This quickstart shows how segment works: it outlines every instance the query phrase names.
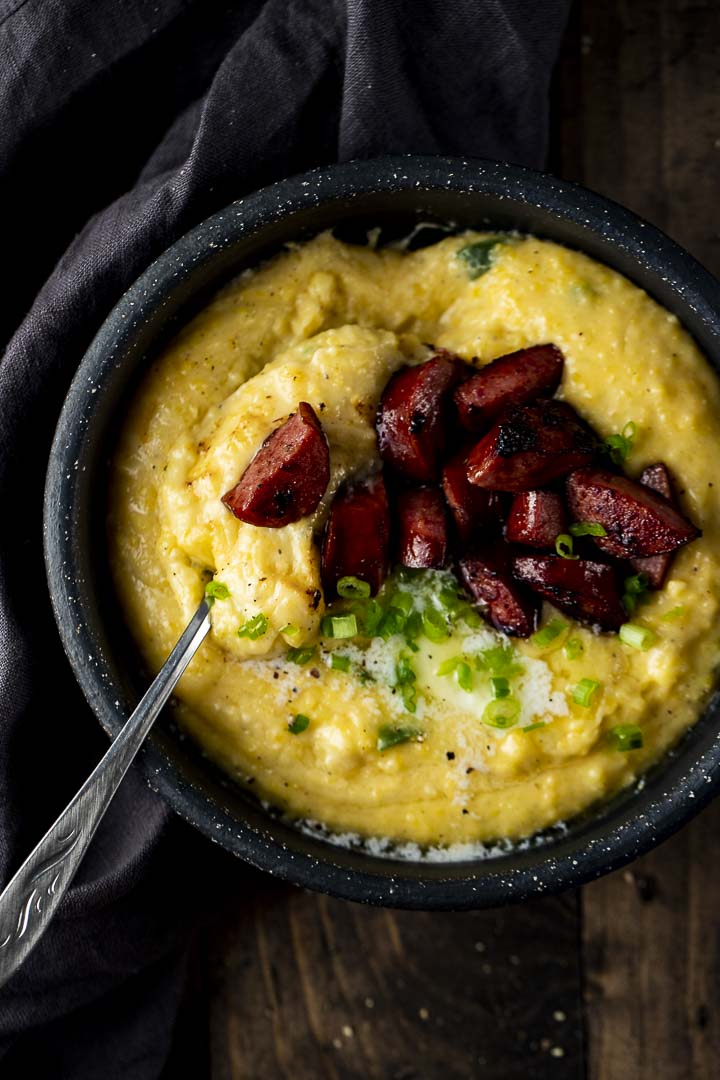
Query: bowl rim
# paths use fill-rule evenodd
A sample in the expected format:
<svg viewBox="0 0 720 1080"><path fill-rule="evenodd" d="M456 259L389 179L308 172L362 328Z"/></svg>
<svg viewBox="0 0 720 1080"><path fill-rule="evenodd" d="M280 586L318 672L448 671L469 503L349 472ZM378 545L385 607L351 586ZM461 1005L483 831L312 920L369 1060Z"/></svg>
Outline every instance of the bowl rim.
<svg viewBox="0 0 720 1080"><path fill-rule="evenodd" d="M280 181L232 203L194 227L165 249L121 296L97 332L75 372L60 413L50 453L45 486L43 522L45 566L52 607L61 641L75 676L100 723L112 737L125 721L103 669L86 661L92 644L75 581L72 517L65 504L72 505L72 470L87 426L76 418L88 410L88 396L142 324L143 315L157 293L171 288L238 235L252 235L276 221L289 220L312 200L353 199L376 192L445 190L483 194L543 210L554 218L582 224L590 234L599 234L654 276L663 271L680 307L692 311L707 331L704 349L720 358L720 284L684 249L630 211L580 185L520 166L474 159L404 155L351 162L319 168ZM635 816L604 814L576 833L577 840L533 847L519 866L503 866L504 857L447 863L448 876L426 880L418 870L429 864L361 856L364 868L345 866L337 848L326 842L321 856L289 850L281 840L242 827L195 784L179 784L179 772L151 735L138 760L147 781L175 812L211 839L254 866L293 883L342 898L396 907L445 910L496 906L577 886L618 868L667 838L706 805L720 790L720 724L700 721L690 731L698 733L696 758L682 769L682 750L663 758L664 779L659 795L643 814ZM717 692L704 712L706 717L719 704Z"/></svg>

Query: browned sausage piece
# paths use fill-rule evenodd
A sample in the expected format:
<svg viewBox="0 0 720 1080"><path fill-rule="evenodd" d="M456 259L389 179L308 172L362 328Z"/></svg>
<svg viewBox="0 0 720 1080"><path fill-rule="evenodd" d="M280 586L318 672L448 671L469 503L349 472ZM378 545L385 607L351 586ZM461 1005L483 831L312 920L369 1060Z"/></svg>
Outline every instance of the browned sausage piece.
<svg viewBox="0 0 720 1080"><path fill-rule="evenodd" d="M381 398L376 423L379 449L382 459L404 478L421 483L435 481L439 477L441 458L447 443L448 410L451 405L450 392L465 374L468 366L458 357L442 349L435 357L420 365L404 368L394 374L386 386Z"/></svg>
<svg viewBox="0 0 720 1080"><path fill-rule="evenodd" d="M398 562L404 566L414 568L441 568L445 565L447 556L447 522L444 499L440 491L434 488L425 487L399 492L396 507L398 530Z"/></svg>
<svg viewBox="0 0 720 1080"><path fill-rule="evenodd" d="M526 404L539 397L551 397L561 381L564 364L564 358L561 350L551 343L525 349L497 358L482 368L455 390L454 397L461 424L470 431L478 433L486 430L507 408Z"/></svg>
<svg viewBox="0 0 720 1080"><path fill-rule="evenodd" d="M555 556L516 556L512 563L515 577L559 608L577 619L608 630L617 630L628 618L622 603L615 569L611 565L587 560L570 560Z"/></svg>
<svg viewBox="0 0 720 1080"><path fill-rule="evenodd" d="M328 443L319 420L310 404L301 401L296 412L266 438L235 486L222 497L222 501L238 519L256 526L277 528L293 523L314 512L327 488L330 476Z"/></svg>
<svg viewBox="0 0 720 1080"><path fill-rule="evenodd" d="M526 492L521 492L514 497L506 527L506 537L509 542L532 547L554 549L556 538L567 531L567 518L563 500L559 494L545 490L534 490Z"/></svg>
<svg viewBox="0 0 720 1080"><path fill-rule="evenodd" d="M443 489L448 506L452 514L460 541L466 545L474 531L484 529L498 530L502 524L503 510L501 497L495 492L485 490L469 483L467 477L466 451L462 451L451 459L443 468L442 477Z"/></svg>
<svg viewBox="0 0 720 1080"><path fill-rule="evenodd" d="M517 492L539 488L591 461L597 452L597 438L589 427L566 402L550 399L511 409L500 418L469 454L467 475L470 482L480 487L502 491Z"/></svg>
<svg viewBox="0 0 720 1080"><path fill-rule="evenodd" d="M335 495L330 511L322 546L321 571L326 602L335 595L337 583L341 577L352 576L368 583L373 594L377 593L387 573L389 557L390 516L386 489L382 474L377 474L366 481L346 484Z"/></svg>
<svg viewBox="0 0 720 1080"><path fill-rule="evenodd" d="M607 535L603 537L592 537L596 544L606 553L622 558L633 556L649 556L671 551L691 541L700 535L699 530L663 497L648 487L627 478L599 469L579 469L569 476L566 483L568 505L574 520L600 523L605 528Z"/></svg>
<svg viewBox="0 0 720 1080"><path fill-rule="evenodd" d="M486 605L485 615L495 628L506 634L523 638L530 636L537 627L540 605L536 597L513 578L510 550L501 540L487 545L476 546L458 561L458 571L460 580L471 595L479 604Z"/></svg>
<svg viewBox="0 0 720 1080"><path fill-rule="evenodd" d="M630 560L634 570L645 575L650 588L656 590L661 589L664 583L674 556L671 551L663 554L641 558L634 558ZM656 463L645 468L639 477L639 482L657 492L669 501L674 508L678 510L678 506L671 477L667 466L663 463Z"/></svg>

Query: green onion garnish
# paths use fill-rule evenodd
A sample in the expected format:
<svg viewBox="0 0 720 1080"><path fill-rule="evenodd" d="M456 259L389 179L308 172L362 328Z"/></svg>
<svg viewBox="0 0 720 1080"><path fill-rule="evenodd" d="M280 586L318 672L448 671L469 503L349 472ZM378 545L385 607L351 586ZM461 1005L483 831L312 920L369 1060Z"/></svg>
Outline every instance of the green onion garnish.
<svg viewBox="0 0 720 1080"><path fill-rule="evenodd" d="M654 644L657 639L656 635L653 631L646 627L631 623L626 623L621 626L619 632L619 638L625 644L641 651L646 651Z"/></svg>
<svg viewBox="0 0 720 1080"><path fill-rule="evenodd" d="M344 576L339 579L336 586L337 592L340 597L349 599L362 598L368 598L371 594L371 587L369 583L353 576Z"/></svg>
<svg viewBox="0 0 720 1080"><path fill-rule="evenodd" d="M538 729L548 725L545 721L538 721L525 726L519 729L524 733L530 732Z"/></svg>
<svg viewBox="0 0 720 1080"><path fill-rule="evenodd" d="M385 640L397 634L401 634L404 630L407 619L404 613L399 608L391 607L382 615L377 627L376 634Z"/></svg>
<svg viewBox="0 0 720 1080"><path fill-rule="evenodd" d="M681 617L685 612L685 606L679 605L666 612L662 617L663 620L666 621L672 620Z"/></svg>
<svg viewBox="0 0 720 1080"><path fill-rule="evenodd" d="M206 584L204 594L208 607L211 607L216 600L223 600L229 598L231 594L229 588L223 583L215 579L213 579Z"/></svg>
<svg viewBox="0 0 720 1080"><path fill-rule="evenodd" d="M517 663L517 655L511 646L500 645L482 652L475 659L475 665L478 671L487 670L491 675L511 677L522 672L523 668L521 664Z"/></svg>
<svg viewBox="0 0 720 1080"><path fill-rule="evenodd" d="M584 707L589 707L595 694L601 687L601 683L595 680L584 678L572 689L572 699L578 705Z"/></svg>
<svg viewBox="0 0 720 1080"><path fill-rule="evenodd" d="M473 687L473 679L472 670L466 659L462 656L454 656L442 662L437 669L436 674L442 676L453 674L458 685L466 692L471 692Z"/></svg>
<svg viewBox="0 0 720 1080"><path fill-rule="evenodd" d="M493 252L496 246L502 242L499 238L494 237L475 242L459 249L456 254L465 264L468 278L474 280L486 273L491 267L494 260Z"/></svg>
<svg viewBox="0 0 720 1080"><path fill-rule="evenodd" d="M510 689L508 680L504 677L491 677L489 681L494 699L498 700L506 698L510 695Z"/></svg>
<svg viewBox="0 0 720 1080"><path fill-rule="evenodd" d="M256 640L265 634L268 628L268 621L264 613L260 613L247 621L238 628L237 633L238 637Z"/></svg>
<svg viewBox="0 0 720 1080"><path fill-rule="evenodd" d="M400 691L401 699L406 710L412 713L416 711L417 693L415 683L417 677L411 663L410 658L407 654L401 653L397 661L395 669L395 685Z"/></svg>
<svg viewBox="0 0 720 1080"><path fill-rule="evenodd" d="M377 738L377 749L381 752L405 742L417 739L419 732L415 729L410 727L404 726L383 725L378 729Z"/></svg>
<svg viewBox="0 0 720 1080"><path fill-rule="evenodd" d="M541 648L550 644L566 629L568 624L563 620L559 618L553 618L546 626L533 634L529 641L534 645Z"/></svg>
<svg viewBox="0 0 720 1080"><path fill-rule="evenodd" d="M301 666L307 664L315 655L315 646L301 647L289 649L286 654L286 659L291 662Z"/></svg>
<svg viewBox="0 0 720 1080"><path fill-rule="evenodd" d="M301 733L307 729L310 723L310 717L300 713L295 715L288 725L288 729L292 734L296 735Z"/></svg>
<svg viewBox="0 0 720 1080"><path fill-rule="evenodd" d="M569 660L574 660L580 657L584 651L584 646L581 640L577 638L572 638L567 640L564 647L565 654Z"/></svg>
<svg viewBox="0 0 720 1080"><path fill-rule="evenodd" d="M300 632L300 628L294 624L288 623L281 628L279 632L291 637L297 636Z"/></svg>
<svg viewBox="0 0 720 1080"><path fill-rule="evenodd" d="M409 616L413 609L413 599L410 593L400 590L392 594L387 603L387 607L391 609L396 609L402 612L405 616Z"/></svg>
<svg viewBox="0 0 720 1080"><path fill-rule="evenodd" d="M511 727L515 724L520 711L520 703L512 697L506 697L502 699L490 701L485 707L481 719L486 725L502 729Z"/></svg>
<svg viewBox="0 0 720 1080"><path fill-rule="evenodd" d="M438 612L430 610L423 613L422 619L423 633L429 640L436 643L446 640L450 635L446 619Z"/></svg>
<svg viewBox="0 0 720 1080"><path fill-rule="evenodd" d="M606 530L602 524L593 522L578 522L570 525L569 530L570 535L576 538L587 536L598 536L603 537L607 535Z"/></svg>
<svg viewBox="0 0 720 1080"><path fill-rule="evenodd" d="M648 590L648 583L647 574L641 573L627 577L624 582L624 594L622 598L623 605L630 616L636 611L640 599Z"/></svg>
<svg viewBox="0 0 720 1080"><path fill-rule="evenodd" d="M372 599L361 599L356 601L348 607L348 611L354 614L358 620L359 632L363 635L371 638L375 636L379 625L384 613L381 605L376 601Z"/></svg>
<svg viewBox="0 0 720 1080"><path fill-rule="evenodd" d="M609 734L610 741L616 750L624 752L642 748L643 744L643 735L641 730L637 725L631 724L619 724L610 729Z"/></svg>
<svg viewBox="0 0 720 1080"><path fill-rule="evenodd" d="M571 535L567 534L561 534L556 537L555 546L556 552L561 558L574 560L580 557L573 552L573 539Z"/></svg>
<svg viewBox="0 0 720 1080"><path fill-rule="evenodd" d="M632 449L637 432L637 426L633 421L629 421L625 426L620 434L614 434L605 439L604 446L612 461L617 465L623 464Z"/></svg>
<svg viewBox="0 0 720 1080"><path fill-rule="evenodd" d="M356 614L348 613L341 615L327 615L322 618L321 623L321 632L324 637L339 639L344 638L350 638L356 636L358 632L358 626Z"/></svg>
<svg viewBox="0 0 720 1080"><path fill-rule="evenodd" d="M416 652L418 647L412 645L422 632L423 626L421 613L413 610L408 617L403 628L403 634L407 643L413 647Z"/></svg>
<svg viewBox="0 0 720 1080"><path fill-rule="evenodd" d="M331 656L331 664L330 662L331 669L346 672L350 671L351 663L351 659L347 656L333 652Z"/></svg>

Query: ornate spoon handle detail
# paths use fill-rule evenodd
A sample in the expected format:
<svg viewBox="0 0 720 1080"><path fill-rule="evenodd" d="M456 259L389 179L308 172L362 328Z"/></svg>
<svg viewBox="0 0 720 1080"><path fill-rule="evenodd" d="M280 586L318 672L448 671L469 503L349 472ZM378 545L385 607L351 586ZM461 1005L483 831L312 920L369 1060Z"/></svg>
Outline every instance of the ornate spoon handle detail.
<svg viewBox="0 0 720 1080"><path fill-rule="evenodd" d="M210 628L208 604L203 600L172 652L148 690L86 782L34 849L0 894L0 986L10 977L34 946L45 930L80 864L97 827L118 787L158 715Z"/></svg>

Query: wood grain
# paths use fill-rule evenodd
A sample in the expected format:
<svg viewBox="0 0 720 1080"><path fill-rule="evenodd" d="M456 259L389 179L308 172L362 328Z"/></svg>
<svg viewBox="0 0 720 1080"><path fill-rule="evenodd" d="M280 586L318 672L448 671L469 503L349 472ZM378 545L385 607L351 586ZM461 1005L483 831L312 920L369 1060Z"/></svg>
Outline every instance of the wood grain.
<svg viewBox="0 0 720 1080"><path fill-rule="evenodd" d="M555 170L622 202L665 230L716 273L720 270L718 193L720 177L720 91L717 60L720 49L720 5L682 0L584 0L573 17L555 87L558 121L553 147ZM703 1080L717 1077L720 1057L720 935L716 918L720 900L720 869L712 854L720 831L720 806L716 805L674 838L636 864L583 890L583 956L588 1038L589 1080Z"/></svg>
<svg viewBox="0 0 720 1080"><path fill-rule="evenodd" d="M258 885L251 903L230 914L210 936L210 965L215 981L212 1000L210 1047L212 1080L318 1080L325 1077L335 1080L465 1080L470 1076L580 1079L584 1075L582 1037L577 898L575 893L502 911L461 914L396 912L359 906L269 883Z"/></svg>

